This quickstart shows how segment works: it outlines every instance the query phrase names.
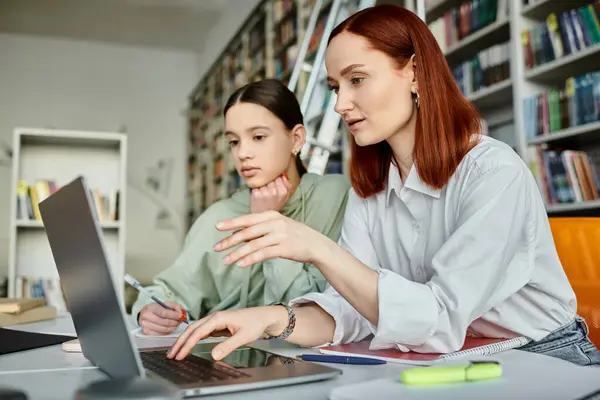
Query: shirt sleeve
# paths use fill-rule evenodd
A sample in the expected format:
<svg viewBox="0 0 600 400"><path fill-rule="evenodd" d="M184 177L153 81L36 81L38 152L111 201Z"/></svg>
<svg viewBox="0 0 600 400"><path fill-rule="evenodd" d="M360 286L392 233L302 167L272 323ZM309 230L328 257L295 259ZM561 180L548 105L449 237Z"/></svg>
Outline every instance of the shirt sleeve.
<svg viewBox="0 0 600 400"><path fill-rule="evenodd" d="M418 352L433 352L446 353L458 350L463 346L469 324L484 313L522 288L530 278L533 265L534 218L537 214L530 211L530 199L534 199L535 194L531 192L533 183L520 167L506 166L479 175L466 185L456 205L458 212L453 232L432 259L433 277L425 284L414 282L390 271L381 270L378 283L379 317L372 348L399 347Z"/></svg>
<svg viewBox="0 0 600 400"><path fill-rule="evenodd" d="M344 298L329 284L323 293L310 293L291 301L289 305L304 304L313 302L317 304L335 320L335 326L333 340L329 344L349 343L360 340L374 333L370 323ZM376 270L380 268L376 253L369 236L367 205L365 200L358 197L354 190L350 189L340 237L337 243L366 265Z"/></svg>

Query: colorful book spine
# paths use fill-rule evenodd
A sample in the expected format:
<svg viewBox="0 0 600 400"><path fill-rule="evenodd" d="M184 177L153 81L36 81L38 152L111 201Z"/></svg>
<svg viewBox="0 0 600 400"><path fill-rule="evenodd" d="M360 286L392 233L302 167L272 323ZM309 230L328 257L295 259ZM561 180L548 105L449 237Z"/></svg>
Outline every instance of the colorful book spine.
<svg viewBox="0 0 600 400"><path fill-rule="evenodd" d="M600 0L596 0L591 4L559 13L551 13L547 16L546 21L520 33L526 71L544 64L595 46L600 46Z"/></svg>
<svg viewBox="0 0 600 400"><path fill-rule="evenodd" d="M559 89L553 89L535 94L524 99L525 133L529 141L539 136L548 135L570 128L600 121L600 70L569 78L565 82L564 87Z"/></svg>
<svg viewBox="0 0 600 400"><path fill-rule="evenodd" d="M428 24L430 29L436 38L443 51L455 45L461 40L479 30L497 21L506 20L508 16L509 0L470 0L462 3L458 6L454 7L447 11L440 17Z"/></svg>
<svg viewBox="0 0 600 400"><path fill-rule="evenodd" d="M510 53L509 42L495 45L480 52L473 58L457 65L452 70L456 80L462 92L467 96L510 78Z"/></svg>
<svg viewBox="0 0 600 400"><path fill-rule="evenodd" d="M542 149L539 145L536 149L529 167L536 178L541 191L548 205L591 201L600 199L599 191L600 185L597 172L597 156L588 152L564 149Z"/></svg>

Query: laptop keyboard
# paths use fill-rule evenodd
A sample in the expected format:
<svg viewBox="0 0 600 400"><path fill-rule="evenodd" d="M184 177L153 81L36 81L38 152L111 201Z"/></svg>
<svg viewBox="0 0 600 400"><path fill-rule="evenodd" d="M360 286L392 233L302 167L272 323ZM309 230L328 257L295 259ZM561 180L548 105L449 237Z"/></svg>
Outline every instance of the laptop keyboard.
<svg viewBox="0 0 600 400"><path fill-rule="evenodd" d="M166 358L166 351L153 351L151 352L141 352L140 355L144 368L157 374L175 384L184 384L200 382L206 382L223 381L251 376L233 368L195 356L191 355L180 361L170 359Z"/></svg>

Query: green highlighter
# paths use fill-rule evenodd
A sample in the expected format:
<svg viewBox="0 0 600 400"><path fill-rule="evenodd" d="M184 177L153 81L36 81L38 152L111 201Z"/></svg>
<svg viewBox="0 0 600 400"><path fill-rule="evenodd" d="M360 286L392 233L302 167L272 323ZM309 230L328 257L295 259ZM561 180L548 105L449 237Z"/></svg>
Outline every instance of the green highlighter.
<svg viewBox="0 0 600 400"><path fill-rule="evenodd" d="M488 380L502 376L502 367L498 362L492 361L473 361L468 365L460 365L433 367L426 367L414 368L403 371L400 376L402 382L407 385L414 385L425 386L449 383Z"/></svg>

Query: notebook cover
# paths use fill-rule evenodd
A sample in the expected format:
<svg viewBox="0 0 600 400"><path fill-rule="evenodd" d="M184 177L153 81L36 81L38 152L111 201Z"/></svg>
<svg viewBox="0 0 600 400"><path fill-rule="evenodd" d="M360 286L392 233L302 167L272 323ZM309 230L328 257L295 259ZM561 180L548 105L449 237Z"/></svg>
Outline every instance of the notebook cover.
<svg viewBox="0 0 600 400"><path fill-rule="evenodd" d="M3 328L0 328L0 355L12 353L60 344L66 341L74 339L74 337L72 336L49 334L36 333Z"/></svg>
<svg viewBox="0 0 600 400"><path fill-rule="evenodd" d="M370 340L367 340L354 343L322 347L318 350L324 354L364 357L382 359L391 362L424 365L429 365L438 362L444 361L439 353L429 353L403 352L397 349L369 350ZM463 346L460 351L472 349L492 344L504 342L510 339L496 338L485 338L467 337Z"/></svg>

